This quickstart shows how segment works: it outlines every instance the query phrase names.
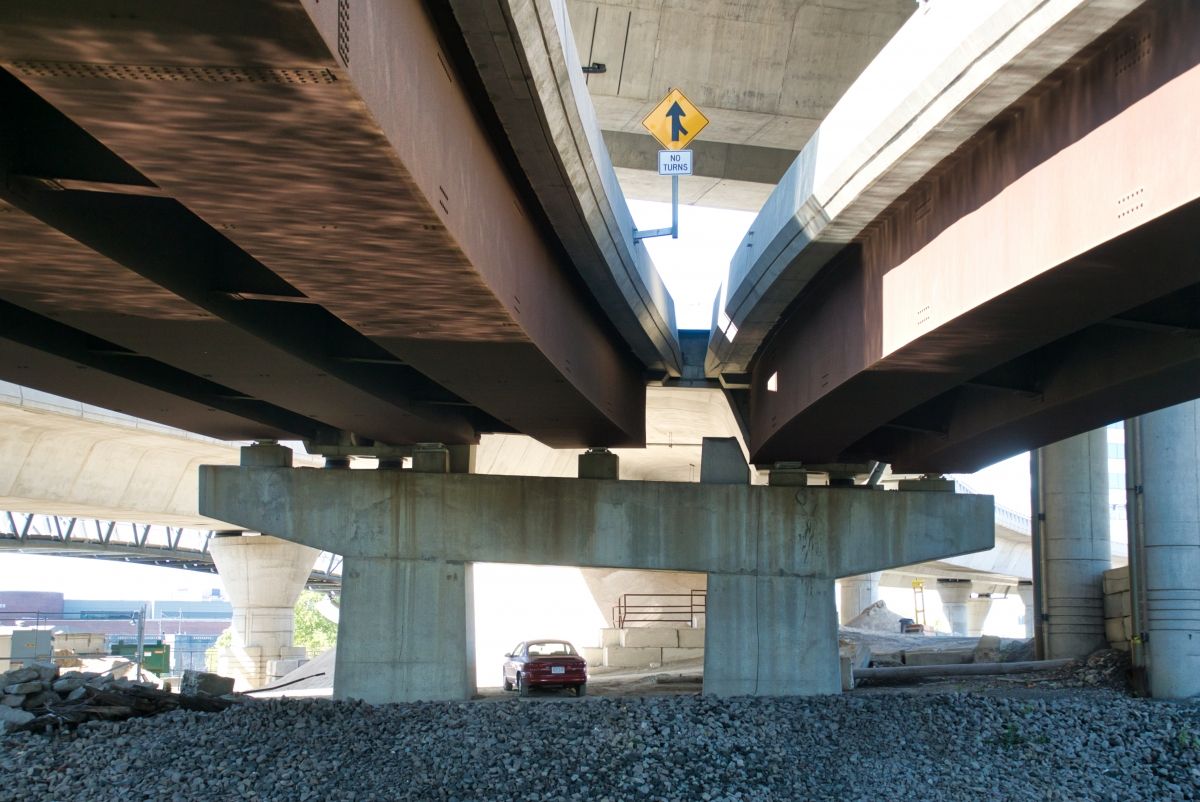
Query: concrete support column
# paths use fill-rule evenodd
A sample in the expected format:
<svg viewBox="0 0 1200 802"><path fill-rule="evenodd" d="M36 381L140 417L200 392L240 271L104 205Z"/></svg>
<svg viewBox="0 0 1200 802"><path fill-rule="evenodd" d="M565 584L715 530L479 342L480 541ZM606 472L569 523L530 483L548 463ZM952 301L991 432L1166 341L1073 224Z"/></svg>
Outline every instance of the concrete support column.
<svg viewBox="0 0 1200 802"><path fill-rule="evenodd" d="M1139 421L1141 492L1130 506L1139 519L1130 526L1140 525L1143 537L1144 593L1147 675L1150 693L1154 698L1187 698L1200 696L1200 400L1144 415Z"/></svg>
<svg viewBox="0 0 1200 802"><path fill-rule="evenodd" d="M987 595L982 595L968 601L966 606L967 622L967 635L974 637L982 635L986 621L991 609L992 603L991 597Z"/></svg>
<svg viewBox="0 0 1200 802"><path fill-rule="evenodd" d="M867 607L879 600L879 584L883 572L874 572L867 574L845 578L838 581L841 605L839 617L840 623L844 625L857 616Z"/></svg>
<svg viewBox="0 0 1200 802"><path fill-rule="evenodd" d="M1025 629L1025 638L1034 638L1034 590L1032 582L1020 581L1017 588L1018 594L1024 606L1024 612L1021 619Z"/></svg>
<svg viewBox="0 0 1200 802"><path fill-rule="evenodd" d="M968 631L967 605L971 598L972 584L970 580L962 579L937 579L937 588L943 611L950 625L952 634L966 636Z"/></svg>
<svg viewBox="0 0 1200 802"><path fill-rule="evenodd" d="M209 550L233 606L232 627L234 644L220 654L219 673L236 678L241 685L256 688L268 684L268 662L304 656L302 651L293 649L294 616L293 609L320 552L313 548L264 535L260 536L221 536L211 539Z"/></svg>
<svg viewBox="0 0 1200 802"><path fill-rule="evenodd" d="M833 580L819 577L761 576L709 573L707 585L707 623L705 641L703 693L719 696L756 695L807 695L840 693L841 687Z"/></svg>
<svg viewBox="0 0 1200 802"><path fill-rule="evenodd" d="M1106 429L1099 429L1039 449L1039 497L1038 506L1045 519L1041 520L1042 598L1046 629L1045 658L1050 659L1083 657L1106 645L1103 608L1103 572L1110 568L1108 446Z"/></svg>
<svg viewBox="0 0 1200 802"><path fill-rule="evenodd" d="M475 674L472 572L470 563L431 559L345 558L337 648L335 698L359 699L372 703L468 699L475 693Z"/></svg>
<svg viewBox="0 0 1200 802"><path fill-rule="evenodd" d="M340 552L345 558L335 695L376 702L467 698L473 685L470 562L497 562L708 573L705 691L714 694L816 694L840 691L833 576L852 576L988 548L994 544L994 514L991 498L945 493L888 493L849 489L757 487L752 485L580 480L535 477L469 476L401 471L322 471L205 466L201 470L201 512L260 531L285 531L296 540Z"/></svg>

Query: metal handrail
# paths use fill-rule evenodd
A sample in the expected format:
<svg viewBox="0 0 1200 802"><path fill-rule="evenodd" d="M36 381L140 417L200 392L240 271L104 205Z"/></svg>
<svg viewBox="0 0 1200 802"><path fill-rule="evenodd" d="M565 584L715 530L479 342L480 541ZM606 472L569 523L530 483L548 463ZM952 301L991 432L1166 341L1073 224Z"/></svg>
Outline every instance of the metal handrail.
<svg viewBox="0 0 1200 802"><path fill-rule="evenodd" d="M696 615L706 613L706 590L692 590L688 593L628 593L621 596L612 611L612 622L617 629L625 628L627 624L642 623L671 623L686 622L689 627L694 627ZM687 603L639 603L638 599L686 599Z"/></svg>

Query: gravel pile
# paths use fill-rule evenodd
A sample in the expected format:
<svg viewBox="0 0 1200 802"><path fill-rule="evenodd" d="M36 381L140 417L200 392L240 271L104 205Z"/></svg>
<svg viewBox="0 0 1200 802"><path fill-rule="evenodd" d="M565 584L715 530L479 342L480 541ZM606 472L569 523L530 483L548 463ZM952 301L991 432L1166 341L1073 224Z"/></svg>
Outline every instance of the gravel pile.
<svg viewBox="0 0 1200 802"><path fill-rule="evenodd" d="M1104 691L1062 693L1054 698L1016 699L968 695L718 699L696 696L577 700L432 703L380 706L309 699L275 699L242 705L217 714L177 711L149 719L84 724L72 735L49 737L22 733L0 738L0 800L429 800L749 800L828 799L1181 800L1200 798L1200 707L1137 700Z"/></svg>

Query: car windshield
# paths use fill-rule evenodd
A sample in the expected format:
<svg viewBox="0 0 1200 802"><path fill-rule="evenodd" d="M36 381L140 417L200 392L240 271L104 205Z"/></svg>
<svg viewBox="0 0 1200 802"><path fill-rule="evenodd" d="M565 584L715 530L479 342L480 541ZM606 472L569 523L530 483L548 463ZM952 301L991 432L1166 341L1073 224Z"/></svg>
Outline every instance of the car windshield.
<svg viewBox="0 0 1200 802"><path fill-rule="evenodd" d="M528 644L528 652L530 657L566 656L575 654L573 647L568 642L554 641L542 641Z"/></svg>

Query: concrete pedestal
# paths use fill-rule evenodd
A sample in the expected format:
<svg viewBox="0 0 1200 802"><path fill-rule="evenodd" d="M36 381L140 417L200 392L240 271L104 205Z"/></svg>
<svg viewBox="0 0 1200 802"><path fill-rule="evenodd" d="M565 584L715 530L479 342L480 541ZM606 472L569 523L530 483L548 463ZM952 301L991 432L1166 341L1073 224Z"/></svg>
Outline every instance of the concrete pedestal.
<svg viewBox="0 0 1200 802"><path fill-rule="evenodd" d="M708 622L705 637L703 693L719 696L807 695L838 693L841 689L833 582L828 579L793 577L760 577L709 573L707 588Z"/></svg>
<svg viewBox="0 0 1200 802"><path fill-rule="evenodd" d="M1144 533L1145 622L1148 634L1146 649L1149 691L1156 698L1187 698L1200 696L1200 402L1192 402L1142 416L1140 421L1142 492L1140 502Z"/></svg>
<svg viewBox="0 0 1200 802"><path fill-rule="evenodd" d="M242 686L261 687L270 680L268 663L299 656L292 646L294 627L294 606L307 581L319 553L318 549L268 536L224 536L212 538L209 549L233 607L232 621L233 645L220 655L219 673L236 678Z"/></svg>
<svg viewBox="0 0 1200 802"><path fill-rule="evenodd" d="M950 626L952 634L964 636L968 634L968 620L967 605L971 598L972 584L970 580L948 579L937 579L937 588L942 605L944 614Z"/></svg>
<svg viewBox="0 0 1200 802"><path fill-rule="evenodd" d="M1040 507L1045 519L1040 523L1044 589L1042 595L1046 625L1045 658L1052 659L1083 657L1106 645L1103 608L1103 572L1110 568L1108 446L1106 429L1099 429L1040 449L1039 480Z"/></svg>
<svg viewBox="0 0 1200 802"><path fill-rule="evenodd" d="M346 558L343 565L343 583L339 619L335 698L358 699L373 703L468 699L475 691L474 634L471 566L467 563L438 560L381 560Z"/></svg>
<svg viewBox="0 0 1200 802"><path fill-rule="evenodd" d="M840 623L844 625L857 616L865 609L879 600L879 584L883 572L874 572L869 574L845 578L838 581L841 604L839 614Z"/></svg>

